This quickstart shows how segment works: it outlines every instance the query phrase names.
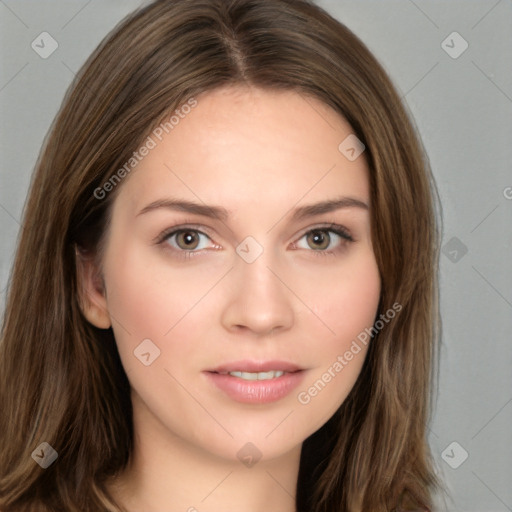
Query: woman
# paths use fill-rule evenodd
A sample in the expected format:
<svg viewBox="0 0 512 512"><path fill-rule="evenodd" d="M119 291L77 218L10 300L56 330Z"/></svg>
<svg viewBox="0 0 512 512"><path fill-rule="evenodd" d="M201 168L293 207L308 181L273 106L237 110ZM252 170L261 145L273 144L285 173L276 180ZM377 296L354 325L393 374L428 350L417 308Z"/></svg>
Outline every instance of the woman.
<svg viewBox="0 0 512 512"><path fill-rule="evenodd" d="M434 184L419 142L395 90L374 57L349 30L311 2L300 0L168 0L151 3L124 20L88 59L66 97L39 159L28 199L7 301L0 353L0 510L209 511L221 510L346 511L433 510L433 492L440 486L434 473L426 437L438 329L437 282L438 237L434 208Z"/></svg>

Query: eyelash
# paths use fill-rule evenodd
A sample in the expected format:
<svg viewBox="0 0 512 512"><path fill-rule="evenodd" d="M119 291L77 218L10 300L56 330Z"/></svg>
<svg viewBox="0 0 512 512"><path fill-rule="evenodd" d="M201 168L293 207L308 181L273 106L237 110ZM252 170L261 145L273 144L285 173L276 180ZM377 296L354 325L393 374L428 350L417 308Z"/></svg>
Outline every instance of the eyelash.
<svg viewBox="0 0 512 512"><path fill-rule="evenodd" d="M354 240L346 228L336 223L331 223L326 225L313 228L308 230L302 234L298 240L300 240L310 233L315 232L333 233L337 235L342 239L339 246L333 250L316 250L310 249L310 251L315 253L319 256L335 256L339 251L343 249L345 245L354 241ZM198 233L210 238L208 234L200 230L198 225L181 225L168 228L157 237L155 241L156 245L162 245L166 242L173 236L185 231L190 231ZM202 252L202 250L189 250L177 249L168 245L167 248L176 253L181 257L188 259L194 257Z"/></svg>

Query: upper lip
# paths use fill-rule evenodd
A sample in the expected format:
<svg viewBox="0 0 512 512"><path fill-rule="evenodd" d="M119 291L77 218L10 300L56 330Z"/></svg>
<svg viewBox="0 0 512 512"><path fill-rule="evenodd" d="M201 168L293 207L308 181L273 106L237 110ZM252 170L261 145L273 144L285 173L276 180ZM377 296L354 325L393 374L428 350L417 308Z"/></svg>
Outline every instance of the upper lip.
<svg viewBox="0 0 512 512"><path fill-rule="evenodd" d="M253 373L260 372L266 372L274 370L277 371L289 372L289 373L298 371L303 369L292 363L277 360L257 361L243 360L245 361L236 361L223 364L211 369L205 370L209 372L222 373L227 373L236 371Z"/></svg>

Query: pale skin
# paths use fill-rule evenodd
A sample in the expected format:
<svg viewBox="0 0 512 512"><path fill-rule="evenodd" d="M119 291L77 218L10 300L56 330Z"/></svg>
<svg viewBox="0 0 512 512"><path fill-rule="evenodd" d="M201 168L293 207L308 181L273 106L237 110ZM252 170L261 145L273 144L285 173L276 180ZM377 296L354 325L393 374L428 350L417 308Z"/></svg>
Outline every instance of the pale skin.
<svg viewBox="0 0 512 512"><path fill-rule="evenodd" d="M214 512L237 509L246 512L295 512L295 492L302 443L334 414L351 390L363 366L366 346L306 404L299 403L297 395L314 384L350 346L360 332L373 325L380 296L380 278L371 242L368 169L364 155L350 162L337 148L353 130L343 118L320 101L292 92L230 87L199 95L197 106L149 152L122 184L114 203L100 279L95 279L92 265L83 266L84 314L96 327L113 329L120 355L129 380L134 413L135 449L131 465L109 488L129 512ZM211 384L202 371L227 362L243 360L285 360L304 369L300 386L278 401L262 404L239 403ZM170 198L227 209L224 220L163 207L140 213L149 203ZM299 219L292 219L297 207L348 197L368 206L350 205ZM236 252L236 247L250 235L264 251L250 264ZM160 349L160 356L146 367L133 353L146 338ZM258 448L262 458L249 468L236 455L248 441ZM189 238L171 233L160 245L154 241L166 230L189 227ZM329 231L332 223L342 227L351 240Z"/></svg>

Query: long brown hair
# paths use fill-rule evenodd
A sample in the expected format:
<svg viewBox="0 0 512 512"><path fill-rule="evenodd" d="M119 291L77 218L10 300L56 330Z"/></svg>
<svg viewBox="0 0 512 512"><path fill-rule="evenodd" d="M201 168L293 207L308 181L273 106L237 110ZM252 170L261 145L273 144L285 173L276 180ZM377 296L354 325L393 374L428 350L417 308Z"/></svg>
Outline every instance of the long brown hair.
<svg viewBox="0 0 512 512"><path fill-rule="evenodd" d="M107 480L127 466L133 446L129 382L121 364L111 329L97 329L87 322L81 311L76 255L77 248L99 258L111 207L123 181L99 199L98 192L130 158L154 127L191 98L225 85L246 84L266 89L290 90L323 101L346 119L365 146L370 172L372 241L383 284L378 316L398 303L403 307L396 318L374 336L357 383L335 415L303 444L297 490L297 510L307 512L372 512L400 510L408 503L432 510L433 494L439 486L426 438L436 366L439 331L437 272L439 229L436 219L435 186L417 134L389 78L362 42L345 26L308 0L159 0L138 10L117 26L85 63L69 90L39 156L28 197L9 286L0 349L0 509L8 511L120 511L107 487ZM30 455L44 441L58 452L58 460L43 471Z"/></svg>

